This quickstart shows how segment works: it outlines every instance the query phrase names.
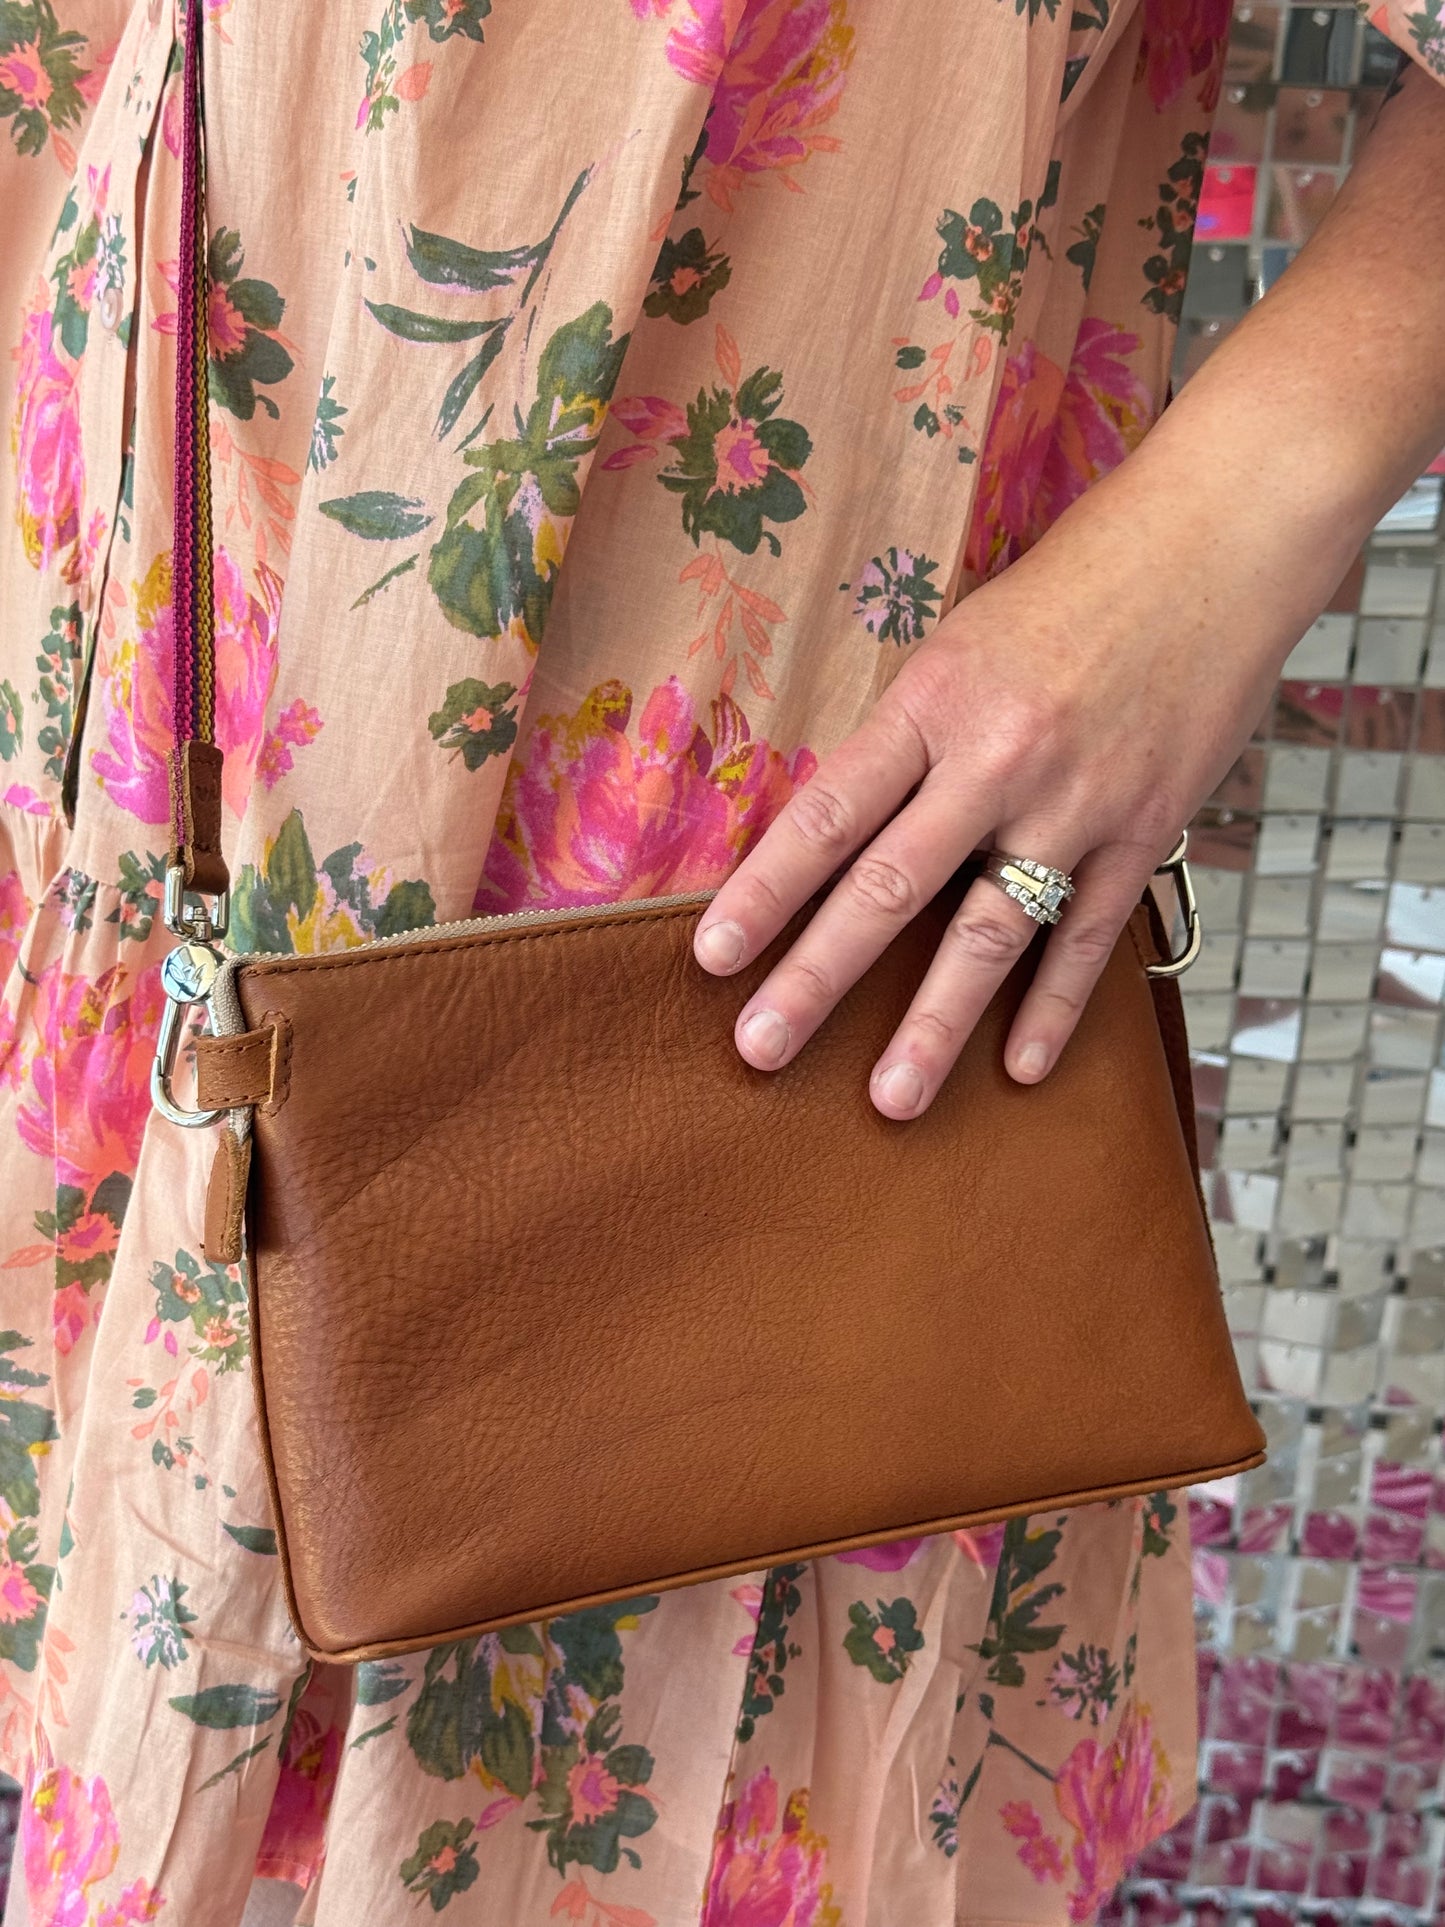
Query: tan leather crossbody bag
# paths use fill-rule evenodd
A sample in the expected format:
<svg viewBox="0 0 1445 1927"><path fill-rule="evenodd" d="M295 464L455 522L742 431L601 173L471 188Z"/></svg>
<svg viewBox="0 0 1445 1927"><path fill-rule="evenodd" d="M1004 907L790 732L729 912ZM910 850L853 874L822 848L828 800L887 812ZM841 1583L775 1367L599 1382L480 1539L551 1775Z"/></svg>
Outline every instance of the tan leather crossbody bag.
<svg viewBox="0 0 1445 1927"><path fill-rule="evenodd" d="M220 957L228 877L220 853L219 753L210 741L202 248L188 229L192 284L179 331L179 421L201 425L177 460L175 814L166 913L181 942L163 968L169 997L154 1086L165 1115L218 1130L206 1225L207 1256L247 1264L260 1429L290 1610L304 1645L325 1659L373 1658L600 1602L847 1548L1194 1482L1259 1463L1264 1442L1234 1364L1199 1190L1182 1014L1151 896L1133 914L1057 1068L1041 1085L1021 1087L1003 1070L1002 1043L1040 952L1036 940L994 1000L931 1109L906 1124L883 1119L868 1100L866 1074L905 1011L969 878L963 870L852 991L795 1062L777 1074L752 1071L731 1043L734 1012L801 928L807 910L738 978L710 978L690 954L700 897L477 920L325 955ZM196 1004L210 1021L196 1048L197 1111L177 1105L171 1072ZM185 149L195 223L198 140Z"/></svg>

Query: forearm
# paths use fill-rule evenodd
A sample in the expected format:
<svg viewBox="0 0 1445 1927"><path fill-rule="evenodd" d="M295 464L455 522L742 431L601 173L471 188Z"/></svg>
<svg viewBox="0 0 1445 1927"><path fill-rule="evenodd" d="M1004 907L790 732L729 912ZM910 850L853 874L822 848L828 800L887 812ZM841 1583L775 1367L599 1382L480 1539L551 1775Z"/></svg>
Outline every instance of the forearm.
<svg viewBox="0 0 1445 1927"><path fill-rule="evenodd" d="M1228 617L1229 641L1264 667L1278 662L1323 605L1377 519L1445 445L1445 89L1413 68L1385 109L1329 215L1284 275L1191 379L1135 454L1079 502L1057 527L1059 540L1090 544L1126 525L1181 580L1180 628L1220 644L1219 618ZM1215 581L1229 585L1222 608L1211 608Z"/></svg>

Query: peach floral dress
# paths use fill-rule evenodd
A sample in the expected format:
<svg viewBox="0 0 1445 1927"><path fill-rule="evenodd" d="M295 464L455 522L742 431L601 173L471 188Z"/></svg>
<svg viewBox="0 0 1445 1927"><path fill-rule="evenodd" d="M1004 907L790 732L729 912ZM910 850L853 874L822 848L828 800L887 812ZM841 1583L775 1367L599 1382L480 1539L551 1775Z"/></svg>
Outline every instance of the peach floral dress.
<svg viewBox="0 0 1445 1927"><path fill-rule="evenodd" d="M205 0L219 696L237 946L313 951L491 908L605 901L717 883L959 595L1010 560L1143 434L1164 396L1228 11L1219 0ZM36 1927L235 1926L258 1874L304 1886L301 1919L334 1927L444 1913L449 1927L845 1927L1088 1920L1136 1853L1193 1802L1195 1721L1189 1558L1182 1494L1114 1504L752 1574L351 1670L306 1667L284 1613L251 1406L244 1289L198 1250L207 1143L150 1120L146 1080L161 999L173 370L179 181L176 0L0 0L0 824L0 1755L25 1788L18 1867ZM1442 62L1439 0L1379 21L1426 64ZM476 1281L456 1278L455 1317L479 1316ZM807 1345L779 1305L777 1343Z"/></svg>

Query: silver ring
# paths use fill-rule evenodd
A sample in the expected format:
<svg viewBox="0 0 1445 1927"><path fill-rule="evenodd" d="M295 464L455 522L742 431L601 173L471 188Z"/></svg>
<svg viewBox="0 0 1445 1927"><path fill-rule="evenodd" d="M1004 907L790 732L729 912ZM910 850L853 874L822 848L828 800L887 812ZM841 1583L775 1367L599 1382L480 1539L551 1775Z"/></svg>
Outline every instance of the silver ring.
<svg viewBox="0 0 1445 1927"><path fill-rule="evenodd" d="M1034 859L991 850L986 855L982 874L997 884L1035 922L1051 927L1059 922L1063 905L1074 894L1075 886L1068 873Z"/></svg>

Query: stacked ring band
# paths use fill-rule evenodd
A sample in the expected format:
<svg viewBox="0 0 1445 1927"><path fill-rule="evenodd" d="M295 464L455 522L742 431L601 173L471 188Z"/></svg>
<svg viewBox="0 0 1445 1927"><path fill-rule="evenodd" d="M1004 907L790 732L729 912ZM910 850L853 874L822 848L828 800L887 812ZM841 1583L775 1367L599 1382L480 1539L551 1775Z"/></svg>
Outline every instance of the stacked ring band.
<svg viewBox="0 0 1445 1927"><path fill-rule="evenodd" d="M995 850L987 853L983 872L1012 898L1023 912L1038 923L1051 926L1059 922L1063 904L1074 894L1074 883L1065 872L1034 859L1006 854Z"/></svg>

